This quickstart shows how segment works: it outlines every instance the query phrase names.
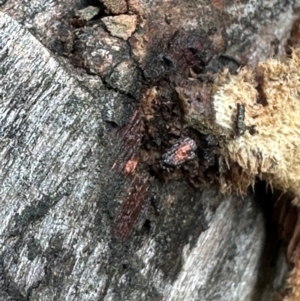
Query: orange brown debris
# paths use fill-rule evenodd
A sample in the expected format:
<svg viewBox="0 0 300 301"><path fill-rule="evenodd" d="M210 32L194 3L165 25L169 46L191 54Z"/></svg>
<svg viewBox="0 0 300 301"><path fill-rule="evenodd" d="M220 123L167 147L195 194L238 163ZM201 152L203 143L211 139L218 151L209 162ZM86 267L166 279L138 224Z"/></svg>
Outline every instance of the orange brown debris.
<svg viewBox="0 0 300 301"><path fill-rule="evenodd" d="M137 166L139 162L136 158L134 158L129 160L128 160L125 165L124 168L124 173L127 174L131 174L135 171Z"/></svg>
<svg viewBox="0 0 300 301"><path fill-rule="evenodd" d="M187 157L191 150L191 147L190 146L186 144L186 145L181 146L176 152L174 156L177 161L180 161L185 160L186 156Z"/></svg>
<svg viewBox="0 0 300 301"><path fill-rule="evenodd" d="M175 143L169 151L162 156L163 162L165 165L174 166L172 167L178 166L185 162L194 158L195 157L195 153L194 152L197 148L195 141L187 137L186 138L180 139Z"/></svg>
<svg viewBox="0 0 300 301"><path fill-rule="evenodd" d="M213 6L214 7L217 9L222 10L224 6L223 0L211 0L211 3Z"/></svg>

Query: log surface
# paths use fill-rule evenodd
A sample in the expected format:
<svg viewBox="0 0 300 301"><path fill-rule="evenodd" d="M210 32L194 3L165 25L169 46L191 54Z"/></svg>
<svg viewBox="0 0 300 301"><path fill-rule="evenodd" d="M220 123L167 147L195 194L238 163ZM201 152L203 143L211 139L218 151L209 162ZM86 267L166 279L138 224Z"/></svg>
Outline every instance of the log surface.
<svg viewBox="0 0 300 301"><path fill-rule="evenodd" d="M128 239L122 240L116 234L116 216L131 184L131 179L113 170L112 166L121 145L117 129L127 123L142 94L141 86L151 84L167 72L157 61L158 54L151 48L155 41L142 53L130 43L111 36L101 22L71 31L66 19L77 9L82 8L83 2L64 1L60 6L54 1L1 1L0 26L0 165L0 300L82 300L129 301L176 300L234 301L269 300L274 292L283 286L286 269L281 250L276 249L277 241L265 234L269 219L265 213L262 200L250 193L245 199L235 196L221 197L212 189L196 189L184 180L163 182L156 178L152 181L141 213ZM160 6L160 1L128 1L135 12L159 23L168 18L164 28L173 32L179 29L196 30L200 27L221 26L225 46L215 49L211 66L218 65L221 51L223 56L242 62L244 58L241 54L247 53L247 64L252 65L274 53L274 40L279 41L275 53L280 57L294 18L292 5L274 0L265 4L243 1L236 5L226 6L224 1L189 1L185 2L175 1ZM156 204L155 218L146 217L149 199ZM137 32L134 37L138 40L143 33ZM156 26L151 25L148 34ZM154 71L147 73L152 66Z"/></svg>

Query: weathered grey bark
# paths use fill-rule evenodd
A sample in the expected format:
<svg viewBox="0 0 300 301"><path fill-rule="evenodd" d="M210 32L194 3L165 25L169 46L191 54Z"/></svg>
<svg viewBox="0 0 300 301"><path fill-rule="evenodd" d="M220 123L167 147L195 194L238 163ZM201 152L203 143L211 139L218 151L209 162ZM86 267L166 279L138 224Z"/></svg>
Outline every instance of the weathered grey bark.
<svg viewBox="0 0 300 301"><path fill-rule="evenodd" d="M143 83L156 81L156 77L148 75L146 68L154 67L157 78L166 71L155 64L154 54L133 55L127 42L109 36L101 23L72 32L61 16L81 7L84 3L71 4L67 1L61 5L47 1L37 1L37 7L21 1L5 1L0 18L0 74L1 78L0 109L0 163L0 221L0 300L219 300L270 300L272 294L284 284L285 264L281 249L274 255L276 241L266 235L266 219L261 202L251 195L244 199L234 196L220 197L212 190L196 190L183 180L163 183L157 179L152 180L149 198L154 199L158 213L148 228L139 221L129 238L123 242L116 234L115 218L132 180L111 169L114 156L120 146L115 125L121 126L127 122L134 106L139 99ZM182 2L170 3L171 10L153 1L138 3L147 13L168 14L169 22L176 29L194 30L200 27L224 26L226 40L221 48L225 56L241 62L244 58L240 54L247 54L248 64L253 65L273 52L273 40L279 41L276 53L281 54L293 20L293 8L291 4L275 0L264 3L250 1L227 7L223 14L215 13L210 3ZM90 75L79 73L70 63L87 71ZM67 33L63 42L56 48L62 32ZM218 55L211 60L211 68L215 67ZM53 50L66 58L56 56L46 48ZM139 73L140 67L144 69L144 75ZM127 69L122 70L124 61ZM95 34L97 39L89 38ZM29 27L33 35L25 27ZM105 61L109 57L110 64Z"/></svg>

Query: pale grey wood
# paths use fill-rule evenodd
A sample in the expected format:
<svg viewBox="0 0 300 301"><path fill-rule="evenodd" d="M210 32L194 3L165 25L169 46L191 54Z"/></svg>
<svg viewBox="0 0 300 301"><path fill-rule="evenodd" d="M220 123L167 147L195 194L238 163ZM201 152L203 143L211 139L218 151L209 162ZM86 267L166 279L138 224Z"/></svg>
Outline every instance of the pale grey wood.
<svg viewBox="0 0 300 301"><path fill-rule="evenodd" d="M251 300L253 292L259 273L259 260L263 251L263 242L265 238L265 231L263 225L263 217L260 213L255 217L250 215L255 214L255 210L251 205L251 201L245 205L243 215L239 216L239 221L236 220L235 212L232 208L232 202L229 200L224 200L217 210L208 230L200 236L194 248L190 250L186 247L183 254L185 263L174 284L167 299L168 300ZM247 227L250 231L245 235L239 235L247 230ZM213 282L217 279L218 286L214 286ZM230 257L234 254L233 258Z"/></svg>
<svg viewBox="0 0 300 301"><path fill-rule="evenodd" d="M101 116L98 102L83 88L77 80L64 70L45 48L26 30L6 15L1 14L0 20L1 58L1 104L0 108L1 130L1 252L4 256L3 268L23 296L28 295L30 288L36 285L45 276L47 261L42 252L52 247L51 238L61 236L64 249L74 248L74 261L87 243L88 245L91 238L87 229L96 217L92 214L81 215L83 210L94 212L95 204L99 191L97 180L100 159L103 154L103 148L99 143ZM33 260L29 260L27 240L37 240L40 252ZM19 258L15 261L10 251L19 241L20 235L24 235L22 246L17 252ZM51 290L47 292L55 299L56 292ZM77 269L83 273L85 268L79 265ZM91 261L99 260L91 256ZM88 277L92 279L92 269ZM75 238L78 242L72 247ZM18 217L24 220L19 223ZM31 223L38 217L41 219ZM101 246L100 241L97 246Z"/></svg>

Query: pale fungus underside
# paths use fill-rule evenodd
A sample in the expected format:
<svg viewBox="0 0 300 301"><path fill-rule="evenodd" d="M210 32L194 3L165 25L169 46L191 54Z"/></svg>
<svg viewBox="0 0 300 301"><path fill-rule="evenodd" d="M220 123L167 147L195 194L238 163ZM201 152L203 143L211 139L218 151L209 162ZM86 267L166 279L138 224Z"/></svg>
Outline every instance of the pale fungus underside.
<svg viewBox="0 0 300 301"><path fill-rule="evenodd" d="M237 188L243 194L249 185L253 185L257 177L266 181L268 185L284 192L291 192L296 196L294 203L300 206L300 202L297 198L299 189L300 177L299 169L300 163L300 148L299 144L300 132L300 103L299 98L300 88L300 54L299 50L294 50L291 58L283 62L273 59L259 63L256 69L252 70L246 67L240 70L236 75L232 75L226 70L216 78L213 85L202 89L202 95L195 100L187 99L182 89L178 87L177 91L184 107L185 119L189 125L203 133L213 135L219 140L221 153L229 170L232 165L237 163L242 170L239 176ZM231 190L227 182L220 190L224 192Z"/></svg>

